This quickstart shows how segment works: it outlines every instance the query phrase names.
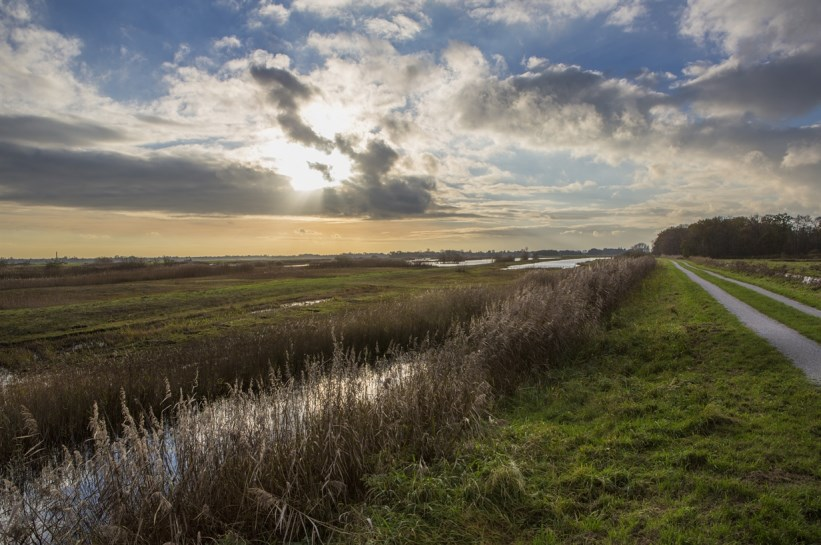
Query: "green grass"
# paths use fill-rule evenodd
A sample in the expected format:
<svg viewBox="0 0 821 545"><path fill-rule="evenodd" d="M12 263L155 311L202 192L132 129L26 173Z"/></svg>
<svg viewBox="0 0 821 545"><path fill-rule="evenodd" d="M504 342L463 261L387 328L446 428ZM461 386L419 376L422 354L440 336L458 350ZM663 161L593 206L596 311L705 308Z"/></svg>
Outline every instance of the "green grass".
<svg viewBox="0 0 821 545"><path fill-rule="evenodd" d="M762 259L751 259L745 260L754 265L762 265L774 269L782 269L794 274L813 276L821 276L821 260L818 259L810 260Z"/></svg>
<svg viewBox="0 0 821 545"><path fill-rule="evenodd" d="M341 542L370 543L816 543L821 542L821 391L774 349L746 329L698 286L667 263L660 267L628 303L611 316L609 328L577 355L550 369L538 383L500 401L496 423L481 440L464 444L454 457L428 465L418 459L369 477L369 501L356 507L349 534L338 536Z"/></svg>
<svg viewBox="0 0 821 545"><path fill-rule="evenodd" d="M707 281L712 283L738 299L748 304L762 313L797 331L806 337L821 343L821 319L815 317L744 287L708 274L695 267L689 267L692 272Z"/></svg>
<svg viewBox="0 0 821 545"><path fill-rule="evenodd" d="M84 365L70 353L75 345L96 345L95 356L111 358L113 354L230 335L232 331L246 331L251 328L268 326L315 314L331 314L353 309L377 301L393 299L429 290L462 286L495 285L511 282L522 274L491 266L470 268L462 271L440 268L393 268L294 269L291 277L264 278L218 277L144 281L113 284L15 289L0 291L9 308L0 310L0 346L6 354L0 358L0 365L16 369L31 369L36 354L37 368L47 367L52 361L69 359L73 365ZM306 307L282 307L290 302L325 299L323 303ZM255 312L268 309L273 312Z"/></svg>
<svg viewBox="0 0 821 545"><path fill-rule="evenodd" d="M700 259L685 262L723 275L736 280L747 282L821 310L821 290L795 280L790 280L778 274L772 275L755 274L756 266L762 270L774 270L779 269L779 264L787 263L791 266L780 269L795 274L817 276L821 275L815 268L819 266L817 262L812 261L804 262L784 262L765 260L740 261L736 260L713 260L707 261ZM746 273L732 268L750 269ZM716 263L721 265L720 267L709 264Z"/></svg>

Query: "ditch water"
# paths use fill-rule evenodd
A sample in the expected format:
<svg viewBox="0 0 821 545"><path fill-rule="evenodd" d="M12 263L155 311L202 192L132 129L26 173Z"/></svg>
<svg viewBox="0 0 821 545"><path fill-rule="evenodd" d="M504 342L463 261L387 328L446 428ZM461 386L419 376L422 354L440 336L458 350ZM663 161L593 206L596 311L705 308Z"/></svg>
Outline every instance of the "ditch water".
<svg viewBox="0 0 821 545"><path fill-rule="evenodd" d="M555 260L551 260L531 262L508 266L504 270L537 269L570 269L584 263L595 261L602 259L611 259L607 257L588 257L584 258L576 258Z"/></svg>
<svg viewBox="0 0 821 545"><path fill-rule="evenodd" d="M250 312L251 315L255 315L264 314L268 313L273 312L279 309L290 308L305 307L323 303L330 300L328 297L324 299L320 299L304 301L300 301L289 303L283 304L277 307L270 307L256 310Z"/></svg>
<svg viewBox="0 0 821 545"><path fill-rule="evenodd" d="M433 259L418 259L410 260L410 263L427 266L448 268L451 267L457 267L474 266L492 264L495 260L491 258L489 259L475 259L458 262L443 262Z"/></svg>
<svg viewBox="0 0 821 545"><path fill-rule="evenodd" d="M78 528L89 527L106 521L105 492L109 485L128 487L146 477L160 484L163 494L169 494L184 478L180 457L182 451L186 461L212 459L207 450L228 451L238 435L267 437L275 441L297 443L300 435L310 436L311 416L321 413L329 400L340 398L359 403L381 404L386 394L426 370L422 363L400 357L375 367L363 367L319 377L304 384L291 386L259 397L240 397L214 401L199 409L184 413L180 422L166 426L162 432L143 438L147 459L129 460L129 452L135 445L122 444L112 447L108 455L86 457L85 462L51 474L52 484L43 488L32 482L25 484L16 504L13 497L0 497L0 530L8 529L13 517L29 521L23 542L54 545L64 541L52 533L52 529L63 527L68 520ZM149 475L143 473L146 461L151 470ZM0 531L0 543L5 533Z"/></svg>

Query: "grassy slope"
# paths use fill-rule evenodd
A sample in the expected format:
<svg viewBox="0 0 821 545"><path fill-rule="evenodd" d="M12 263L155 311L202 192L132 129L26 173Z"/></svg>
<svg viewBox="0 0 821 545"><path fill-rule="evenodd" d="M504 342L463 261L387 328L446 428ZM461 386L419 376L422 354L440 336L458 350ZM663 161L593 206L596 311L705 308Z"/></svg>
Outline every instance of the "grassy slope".
<svg viewBox="0 0 821 545"><path fill-rule="evenodd" d="M714 284L733 296L751 306L762 313L784 324L800 333L806 337L821 343L821 319L814 317L759 293L753 291L749 289L705 273L697 268L690 267L691 271L702 278Z"/></svg>
<svg viewBox="0 0 821 545"><path fill-rule="evenodd" d="M359 509L373 523L373 530L340 537L341 541L393 543L821 543L821 392L772 348L744 328L700 288L666 263L648 280L638 294L611 318L610 328L583 353L545 375L543 382L503 401L499 414L503 423L493 428L482 441L465 445L456 458L428 466L417 463L370 478L370 502Z"/></svg>
<svg viewBox="0 0 821 545"><path fill-rule="evenodd" d="M721 267L714 267L700 262L692 263L687 263L728 277L755 285L813 307L821 309L821 291L808 285L778 277L747 274ZM768 262L764 260L753 260L752 263L773 265L779 262ZM721 260L720 262L731 265L733 260ZM810 267L815 262L804 262L805 267ZM800 263L792 265L798 267Z"/></svg>

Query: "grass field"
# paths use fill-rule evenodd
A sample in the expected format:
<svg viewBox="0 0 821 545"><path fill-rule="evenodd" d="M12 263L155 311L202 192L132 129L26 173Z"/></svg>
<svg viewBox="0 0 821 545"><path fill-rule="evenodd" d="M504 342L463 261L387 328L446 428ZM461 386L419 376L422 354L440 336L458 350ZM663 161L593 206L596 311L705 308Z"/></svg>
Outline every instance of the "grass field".
<svg viewBox="0 0 821 545"><path fill-rule="evenodd" d="M815 317L747 288L705 273L700 269L691 267L690 270L702 278L714 284L733 296L751 306L762 313L795 330L804 336L821 344L821 319Z"/></svg>
<svg viewBox="0 0 821 545"><path fill-rule="evenodd" d="M75 365L88 354L75 355L79 347L93 347L96 355L114 358L122 352L182 343L194 339L230 335L232 331L264 326L318 313L333 313L370 303L434 289L501 284L514 280L519 274L492 266L457 270L441 268L276 268L265 274L250 276L244 274L54 287L17 288L0 290L0 345L4 348L0 365L15 371L41 370L52 364L67 361ZM293 303L319 300L318 304L302 306Z"/></svg>
<svg viewBox="0 0 821 545"><path fill-rule="evenodd" d="M357 516L339 541L353 543L672 543L805 544L821 542L821 391L769 345L751 333L684 275L665 263L610 320L608 328L579 353L545 372L540 381L503 400L495 413L496 423L481 440L467 441L450 459L439 461L406 460L403 467L370 476L368 502L356 505Z"/></svg>
<svg viewBox="0 0 821 545"><path fill-rule="evenodd" d="M750 283L821 310L821 284L808 284L803 282L803 277L807 275L816 278L821 278L821 261L786 261L764 260L719 260L699 258L693 258L691 261L698 266L734 279ZM796 275L791 277L785 274Z"/></svg>

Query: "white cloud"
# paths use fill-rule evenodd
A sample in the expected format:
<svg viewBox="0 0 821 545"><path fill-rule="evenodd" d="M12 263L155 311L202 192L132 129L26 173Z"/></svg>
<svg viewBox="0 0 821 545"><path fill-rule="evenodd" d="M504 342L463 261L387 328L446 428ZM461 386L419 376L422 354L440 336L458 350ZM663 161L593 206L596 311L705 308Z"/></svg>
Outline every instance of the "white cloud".
<svg viewBox="0 0 821 545"><path fill-rule="evenodd" d="M325 17L331 17L350 16L351 12L357 9L366 9L385 8L406 13L416 13L421 12L425 2L424 0L407 0L403 1L397 0L294 0L291 5L292 10L310 12Z"/></svg>
<svg viewBox="0 0 821 545"><path fill-rule="evenodd" d="M191 51L191 47L186 43L179 44L180 45L175 53L173 62L176 64L180 64L190 55Z"/></svg>
<svg viewBox="0 0 821 545"><path fill-rule="evenodd" d="M24 0L0 0L0 13L19 22L29 22L32 18L32 13L28 3Z"/></svg>
<svg viewBox="0 0 821 545"><path fill-rule="evenodd" d="M390 20L382 18L370 18L365 20L364 25L368 32L373 35L391 40L402 41L413 39L424 27L421 23L404 15L401 14L393 16Z"/></svg>
<svg viewBox="0 0 821 545"><path fill-rule="evenodd" d="M258 17L275 21L277 23L282 24L286 22L290 16L290 11L283 5L273 2L270 0L261 0L256 12Z"/></svg>
<svg viewBox="0 0 821 545"><path fill-rule="evenodd" d="M534 56L530 56L522 63L528 70L532 70L539 67L539 66L548 64L549 60L546 58Z"/></svg>
<svg viewBox="0 0 821 545"><path fill-rule="evenodd" d="M645 12L644 0L433 0L433 3L443 4L466 11L471 18L510 25L542 23L557 24L580 18L587 19L602 15L607 15L607 24L628 27ZM292 10L309 12L328 18L336 17L349 18L358 11L380 9L393 13L401 13L407 16L422 13L426 0L294 0L291 6Z"/></svg>
<svg viewBox="0 0 821 545"><path fill-rule="evenodd" d="M718 44L725 52L746 62L765 59L771 55L789 55L821 47L821 2L815 0L690 0L680 22L680 31L682 35L692 38L702 43L711 42Z"/></svg>
<svg viewBox="0 0 821 545"><path fill-rule="evenodd" d="M213 47L218 50L225 50L238 48L242 46L241 41L236 36L232 35L230 36L226 36L216 40L213 43Z"/></svg>
<svg viewBox="0 0 821 545"><path fill-rule="evenodd" d="M821 143L814 145L808 145L790 146L781 164L784 168L792 169L797 167L815 165L821 163Z"/></svg>
<svg viewBox="0 0 821 545"><path fill-rule="evenodd" d="M582 18L587 19L602 15L608 15L607 24L629 27L645 10L642 0L508 0L504 1L494 0L474 0L463 3L472 17L489 21L507 24L525 24L538 23L559 24L565 21Z"/></svg>
<svg viewBox="0 0 821 545"><path fill-rule="evenodd" d="M632 30L634 22L640 17L646 13L646 8L640 0L620 5L608 15L606 22L610 25L624 27Z"/></svg>

